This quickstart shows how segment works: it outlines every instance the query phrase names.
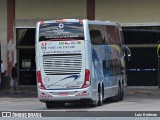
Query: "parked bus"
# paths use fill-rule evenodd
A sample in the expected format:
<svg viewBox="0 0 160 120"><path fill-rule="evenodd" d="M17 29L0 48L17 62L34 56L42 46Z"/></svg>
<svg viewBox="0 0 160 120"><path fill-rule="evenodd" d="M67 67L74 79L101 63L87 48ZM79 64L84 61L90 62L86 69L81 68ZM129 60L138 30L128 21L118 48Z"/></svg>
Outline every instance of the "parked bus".
<svg viewBox="0 0 160 120"><path fill-rule="evenodd" d="M36 29L36 70L37 78L38 98L41 102L45 102L47 108L51 108L57 105L65 105L65 103L80 102L89 102L93 106L102 105L104 100L107 98L112 98L116 101L120 101L123 100L124 93L126 84L126 77L124 55L125 51L124 53L122 30L119 24L115 22L103 21L77 20L78 19L64 19L60 20L55 20L38 22Z"/></svg>

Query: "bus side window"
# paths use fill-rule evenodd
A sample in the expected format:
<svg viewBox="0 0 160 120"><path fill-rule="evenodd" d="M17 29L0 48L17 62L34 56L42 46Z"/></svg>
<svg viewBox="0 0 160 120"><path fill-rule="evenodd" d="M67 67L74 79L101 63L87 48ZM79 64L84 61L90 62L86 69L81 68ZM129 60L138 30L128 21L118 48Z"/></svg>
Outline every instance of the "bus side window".
<svg viewBox="0 0 160 120"><path fill-rule="evenodd" d="M90 34L91 42L93 45L102 45L103 44L101 32L98 30L90 30Z"/></svg>

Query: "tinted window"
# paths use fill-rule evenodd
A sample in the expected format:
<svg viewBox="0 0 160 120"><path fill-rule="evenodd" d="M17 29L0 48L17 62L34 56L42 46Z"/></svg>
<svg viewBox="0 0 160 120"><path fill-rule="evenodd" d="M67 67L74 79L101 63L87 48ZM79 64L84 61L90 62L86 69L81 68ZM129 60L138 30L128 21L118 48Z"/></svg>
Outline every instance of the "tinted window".
<svg viewBox="0 0 160 120"><path fill-rule="evenodd" d="M43 24L40 26L40 30L39 34L40 32L39 41L51 40L62 39L68 38L66 39L77 39L84 40L84 37L83 24L79 22L66 22L62 23L49 23Z"/></svg>
<svg viewBox="0 0 160 120"><path fill-rule="evenodd" d="M100 31L98 30L90 30L90 34L91 42L93 45L100 45L104 44L104 40L102 39L102 35Z"/></svg>
<svg viewBox="0 0 160 120"><path fill-rule="evenodd" d="M123 27L124 38L125 44L157 44L158 42L159 40L160 42L160 26L134 26L136 27L132 26L134 27Z"/></svg>
<svg viewBox="0 0 160 120"><path fill-rule="evenodd" d="M35 29L33 28L18 28L20 29L16 29L17 43L18 46L34 46L35 44Z"/></svg>
<svg viewBox="0 0 160 120"><path fill-rule="evenodd" d="M120 33L117 27L116 26L112 26L108 25L109 26L105 25L89 25L90 36L91 42L93 45L104 45L104 44L108 45L112 45L116 44L120 45L121 43L120 37Z"/></svg>
<svg viewBox="0 0 160 120"><path fill-rule="evenodd" d="M127 79L128 81L127 85L132 86L157 86L158 76L158 61L157 57L156 48L151 48L147 47L149 48L131 48L132 53L132 57L131 61L127 61Z"/></svg>
<svg viewBox="0 0 160 120"><path fill-rule="evenodd" d="M156 48L151 48L147 47L149 48L130 48L130 49L132 53L132 60L128 62L127 63L127 64L130 70L131 69L157 69L158 64L157 53Z"/></svg>

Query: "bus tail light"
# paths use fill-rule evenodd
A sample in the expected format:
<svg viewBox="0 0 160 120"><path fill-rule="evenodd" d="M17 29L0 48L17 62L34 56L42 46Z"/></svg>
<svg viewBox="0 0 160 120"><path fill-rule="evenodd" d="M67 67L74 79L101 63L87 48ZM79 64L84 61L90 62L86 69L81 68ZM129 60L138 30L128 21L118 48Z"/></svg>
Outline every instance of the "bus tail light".
<svg viewBox="0 0 160 120"><path fill-rule="evenodd" d="M38 88L46 90L44 89L46 89L44 85L43 84L42 80L41 73L40 71L37 71L37 78L38 84Z"/></svg>
<svg viewBox="0 0 160 120"><path fill-rule="evenodd" d="M43 25L44 23L44 21L42 21L41 20L40 25Z"/></svg>
<svg viewBox="0 0 160 120"><path fill-rule="evenodd" d="M68 22L65 20L56 20L56 22Z"/></svg>
<svg viewBox="0 0 160 120"><path fill-rule="evenodd" d="M86 88L86 87L90 86L90 70L86 69L85 72L85 77L84 82L82 86L82 88Z"/></svg>
<svg viewBox="0 0 160 120"><path fill-rule="evenodd" d="M80 24L83 24L83 20L79 20Z"/></svg>

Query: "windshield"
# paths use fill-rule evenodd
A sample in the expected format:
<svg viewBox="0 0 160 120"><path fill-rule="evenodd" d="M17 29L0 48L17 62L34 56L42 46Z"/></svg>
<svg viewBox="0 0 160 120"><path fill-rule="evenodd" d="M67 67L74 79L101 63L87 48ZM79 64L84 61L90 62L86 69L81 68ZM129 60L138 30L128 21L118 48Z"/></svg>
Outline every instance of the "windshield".
<svg viewBox="0 0 160 120"><path fill-rule="evenodd" d="M40 24L39 37L39 41L55 40L61 39L65 40L69 39L84 40L84 34L83 27L83 23L77 22L63 22L61 23L45 23L41 25Z"/></svg>

